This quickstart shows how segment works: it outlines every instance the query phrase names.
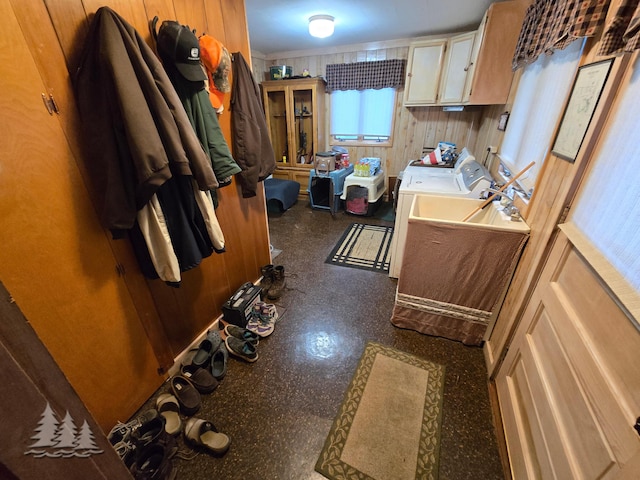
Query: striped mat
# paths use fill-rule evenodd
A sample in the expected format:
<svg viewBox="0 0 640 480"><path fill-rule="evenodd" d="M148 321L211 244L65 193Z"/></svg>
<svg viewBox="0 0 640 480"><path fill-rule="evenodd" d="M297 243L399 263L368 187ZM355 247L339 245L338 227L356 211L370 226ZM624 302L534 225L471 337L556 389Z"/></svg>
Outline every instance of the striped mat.
<svg viewBox="0 0 640 480"><path fill-rule="evenodd" d="M385 273L389 271L390 253L391 242L393 233L393 227L353 223L346 230L324 263Z"/></svg>

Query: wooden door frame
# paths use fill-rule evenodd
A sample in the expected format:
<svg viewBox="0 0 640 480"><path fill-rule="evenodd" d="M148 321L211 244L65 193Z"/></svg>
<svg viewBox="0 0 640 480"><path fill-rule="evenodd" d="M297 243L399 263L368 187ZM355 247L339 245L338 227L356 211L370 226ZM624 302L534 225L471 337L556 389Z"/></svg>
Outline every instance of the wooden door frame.
<svg viewBox="0 0 640 480"><path fill-rule="evenodd" d="M0 355L4 360L0 375L3 387L0 392L4 432L8 433L0 438L0 449L3 453L0 463L0 477L25 479L62 478L69 480L82 480L90 478L131 479L130 474L101 429L24 316L2 283L0 285ZM84 458L73 457L65 458L39 458L24 453L34 441L33 437L47 403L60 421L68 412L79 428L86 420L98 449L103 451Z"/></svg>

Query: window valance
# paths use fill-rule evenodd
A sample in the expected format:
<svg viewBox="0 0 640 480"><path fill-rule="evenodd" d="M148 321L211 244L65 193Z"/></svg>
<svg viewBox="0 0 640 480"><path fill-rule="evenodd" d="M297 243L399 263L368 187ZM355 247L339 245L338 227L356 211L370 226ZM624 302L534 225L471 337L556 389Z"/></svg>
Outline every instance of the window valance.
<svg viewBox="0 0 640 480"><path fill-rule="evenodd" d="M606 27L601 46L598 55L609 55L614 53L627 52L632 52L640 47L640 0L623 0L610 23Z"/></svg>
<svg viewBox="0 0 640 480"><path fill-rule="evenodd" d="M570 43L579 38L593 36L604 22L609 5L611 0L536 0L527 10L512 63L513 71L533 62L543 53L550 54L557 49L563 49Z"/></svg>
<svg viewBox="0 0 640 480"><path fill-rule="evenodd" d="M326 66L327 92L338 90L360 90L390 88L397 88L403 86L405 77L406 60L402 59L349 63L343 64L330 64Z"/></svg>

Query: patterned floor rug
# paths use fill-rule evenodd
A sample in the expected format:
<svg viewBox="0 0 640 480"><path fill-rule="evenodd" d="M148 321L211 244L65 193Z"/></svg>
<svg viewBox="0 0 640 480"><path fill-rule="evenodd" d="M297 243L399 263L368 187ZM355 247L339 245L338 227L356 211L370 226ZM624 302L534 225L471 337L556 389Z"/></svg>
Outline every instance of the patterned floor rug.
<svg viewBox="0 0 640 480"><path fill-rule="evenodd" d="M394 227L370 225L358 223L353 223L346 230L327 258L325 263L386 273L389 269L391 243Z"/></svg>
<svg viewBox="0 0 640 480"><path fill-rule="evenodd" d="M374 342L368 342L315 467L317 471L332 480L343 479L407 480L422 479L437 479L445 367Z"/></svg>

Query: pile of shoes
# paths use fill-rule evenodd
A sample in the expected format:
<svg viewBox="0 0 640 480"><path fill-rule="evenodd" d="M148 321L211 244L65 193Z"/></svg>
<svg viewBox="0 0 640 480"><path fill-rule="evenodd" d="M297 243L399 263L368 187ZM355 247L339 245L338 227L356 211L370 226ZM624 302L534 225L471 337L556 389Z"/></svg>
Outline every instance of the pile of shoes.
<svg viewBox="0 0 640 480"><path fill-rule="evenodd" d="M229 436L220 432L211 421L193 416L201 409L201 395L213 392L225 376L227 368L228 352L219 332L215 330L210 330L195 352L190 362L181 366L180 373L169 379L169 392L160 394L156 399L155 409L149 409L128 423L118 423L107 437L120 457L136 479L172 479L176 476L172 461L173 457L189 459L195 455L179 450L178 438L181 432L186 445L218 455L224 454L228 449L231 441Z"/></svg>
<svg viewBox="0 0 640 480"><path fill-rule="evenodd" d="M229 353L233 356L251 363L258 360L257 347L261 338L267 337L272 334L275 328L275 324L279 317L277 309L275 305L258 301L253 305L247 321L246 328L231 324L225 324L224 329L225 338L224 342Z"/></svg>
<svg viewBox="0 0 640 480"><path fill-rule="evenodd" d="M285 271L284 266L279 265L275 267L272 263L261 267L261 271L262 277L259 283L261 290L261 299L278 300L284 292L286 287Z"/></svg>

